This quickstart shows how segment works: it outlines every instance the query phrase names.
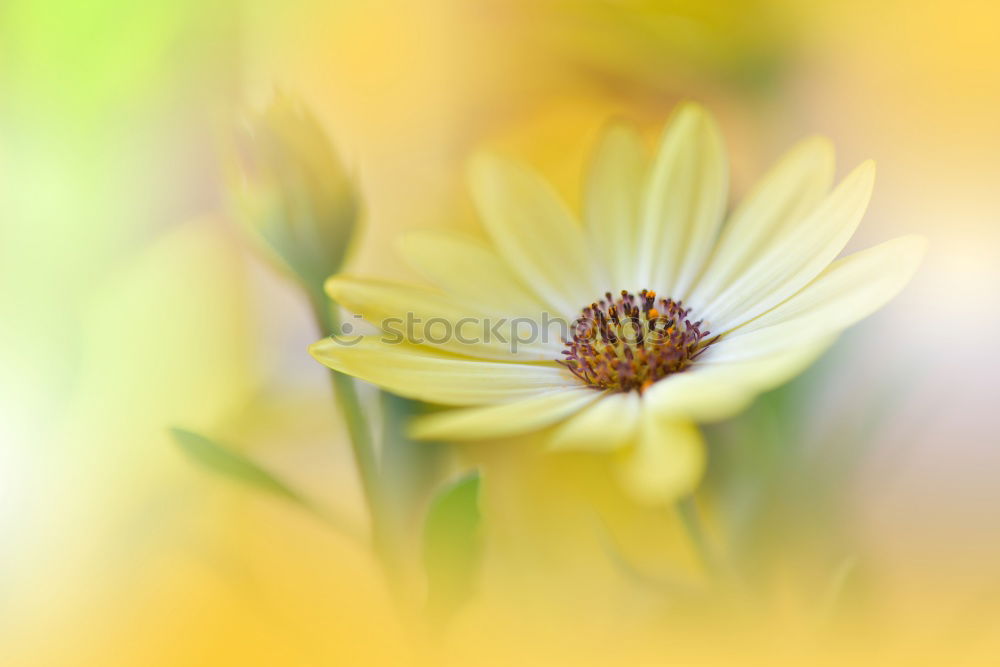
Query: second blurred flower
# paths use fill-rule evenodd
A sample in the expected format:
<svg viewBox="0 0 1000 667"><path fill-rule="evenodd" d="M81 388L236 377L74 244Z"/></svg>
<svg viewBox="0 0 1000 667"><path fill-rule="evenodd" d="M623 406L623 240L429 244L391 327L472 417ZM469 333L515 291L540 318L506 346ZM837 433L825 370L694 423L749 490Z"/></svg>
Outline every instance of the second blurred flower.
<svg viewBox="0 0 1000 667"><path fill-rule="evenodd" d="M355 230L361 209L355 186L318 121L300 101L279 93L263 112L251 115L235 135L230 171L230 191L235 194L234 203L238 219L248 225L313 294L321 293L323 281L342 266Z"/></svg>

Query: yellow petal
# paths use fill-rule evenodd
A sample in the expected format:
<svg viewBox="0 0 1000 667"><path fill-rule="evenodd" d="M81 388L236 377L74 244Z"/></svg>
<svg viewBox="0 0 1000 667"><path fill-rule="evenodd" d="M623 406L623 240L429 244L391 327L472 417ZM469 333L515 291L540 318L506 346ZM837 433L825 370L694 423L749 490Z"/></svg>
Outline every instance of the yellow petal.
<svg viewBox="0 0 1000 667"><path fill-rule="evenodd" d="M895 239L836 261L811 283L785 302L758 318L732 332L715 346L719 348L711 358L716 361L748 359L778 351L792 345L841 331L874 312L900 292L915 272L926 250L926 241L915 235Z"/></svg>
<svg viewBox="0 0 1000 667"><path fill-rule="evenodd" d="M416 439L451 440L477 440L501 438L532 432L554 424L599 399L602 394L590 388L576 386L540 393L522 400L483 407L443 412L414 419L409 434Z"/></svg>
<svg viewBox="0 0 1000 667"><path fill-rule="evenodd" d="M605 288L614 291L622 289L637 290L644 286L635 284L635 261L640 203L644 176L644 159L640 138L632 127L614 123L606 130L598 145L589 170L585 192L584 217L594 256L606 265L611 283Z"/></svg>
<svg viewBox="0 0 1000 667"><path fill-rule="evenodd" d="M794 294L811 281L833 261L853 234L862 217L870 198L874 179L874 164L869 161L858 167L804 220L768 243L749 268L716 298L698 310L698 314L715 333L722 333L765 312Z"/></svg>
<svg viewBox="0 0 1000 667"><path fill-rule="evenodd" d="M713 421L729 417L744 409L756 395L780 385L795 376L816 360L832 343L836 336L827 336L751 360L713 362L711 354L716 346L709 348L692 369L665 378L654 384L643 396L644 403L663 417L686 418L702 422Z"/></svg>
<svg viewBox="0 0 1000 667"><path fill-rule="evenodd" d="M728 167L723 143L716 124L705 110L694 104L687 104L680 107L665 131L658 154L652 168L644 199L637 249L637 283L666 294L681 295L700 272L715 239L724 214L728 185Z"/></svg>
<svg viewBox="0 0 1000 667"><path fill-rule="evenodd" d="M545 308L535 295L521 285L518 278L491 247L474 239L451 233L434 231L410 232L399 239L398 249L405 262L429 281L464 303L479 304L491 312L518 314L540 314Z"/></svg>
<svg viewBox="0 0 1000 667"><path fill-rule="evenodd" d="M639 419L640 409L640 397L636 392L608 394L571 417L557 427L548 446L553 450L575 450L612 451L633 440Z"/></svg>
<svg viewBox="0 0 1000 667"><path fill-rule="evenodd" d="M626 490L638 501L645 504L668 504L690 493L695 489L703 474L706 461L705 444L696 426L689 421L664 419L650 410L643 410L640 430L634 446L621 453L617 467L617 472Z"/></svg>
<svg viewBox="0 0 1000 667"><path fill-rule="evenodd" d="M560 356L562 345L557 332L542 333L538 322L541 317L516 321L503 312L495 313L485 309L477 310L436 289L407 284L346 276L334 276L327 281L326 289L332 299L382 329L400 342L430 346L457 354L489 359L512 361L554 360Z"/></svg>
<svg viewBox="0 0 1000 667"><path fill-rule="evenodd" d="M491 362L459 357L427 348L403 344L388 344L375 337L362 337L349 344L326 338L309 347L310 354L329 368L367 381L400 395L429 402L453 405L478 405L519 399L558 387L575 388L575 379L563 368L555 364L530 364Z"/></svg>
<svg viewBox="0 0 1000 667"><path fill-rule="evenodd" d="M526 284L547 304L564 316L575 316L583 306L605 290L605 276L595 276L596 263L591 260L582 229L553 189L535 173L521 166L498 157L481 155L471 164L470 186L485 227L499 253Z"/></svg>
<svg viewBox="0 0 1000 667"><path fill-rule="evenodd" d="M725 224L718 242L708 262L704 275L697 283L687 301L696 305L710 302L742 273L747 270L769 240L787 231L815 208L831 188L834 174L834 152L832 144L824 137L813 137L802 142L789 151L762 179L736 209Z"/></svg>

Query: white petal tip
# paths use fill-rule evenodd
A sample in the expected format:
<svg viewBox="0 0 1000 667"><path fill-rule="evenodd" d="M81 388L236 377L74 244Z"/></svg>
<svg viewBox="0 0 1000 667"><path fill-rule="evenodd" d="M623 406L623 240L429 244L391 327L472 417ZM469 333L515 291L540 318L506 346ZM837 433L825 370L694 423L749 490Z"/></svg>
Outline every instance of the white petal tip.
<svg viewBox="0 0 1000 667"><path fill-rule="evenodd" d="M315 342L308 346L307 351L316 361L329 368L339 371L341 366L335 356L331 353L331 349L337 347L328 337Z"/></svg>
<svg viewBox="0 0 1000 667"><path fill-rule="evenodd" d="M693 476L688 479L665 479L654 476L632 475L622 475L623 487L630 497L638 503L649 506L668 505L693 492L700 477Z"/></svg>
<svg viewBox="0 0 1000 667"><path fill-rule="evenodd" d="M475 423L461 423L463 415L483 408L457 408L415 417L406 425L405 432L410 439L418 441L438 441L461 442L479 441L489 439Z"/></svg>
<svg viewBox="0 0 1000 667"><path fill-rule="evenodd" d="M705 118L710 118L712 114L700 103L693 100L684 100L677 105L675 112L678 118L687 116Z"/></svg>
<svg viewBox="0 0 1000 667"><path fill-rule="evenodd" d="M498 154L488 151L482 151L473 155L468 161L467 172L469 183L474 188L479 184L488 183L499 172L508 170L516 163Z"/></svg>
<svg viewBox="0 0 1000 667"><path fill-rule="evenodd" d="M835 147L832 141L828 137L821 135L812 135L800 141L792 150L798 156L800 156L810 162L833 165L835 161Z"/></svg>
<svg viewBox="0 0 1000 667"><path fill-rule="evenodd" d="M426 441L435 439L433 433L424 425L422 420L420 418L410 421L405 430L407 437L414 440Z"/></svg>
<svg viewBox="0 0 1000 667"><path fill-rule="evenodd" d="M344 289L349 282L349 279L342 275L336 275L328 277L324 283L324 291L329 297L335 301L340 301Z"/></svg>
<svg viewBox="0 0 1000 667"><path fill-rule="evenodd" d="M873 182L876 174L876 163L874 159L867 159L856 168L854 172L860 178L871 179Z"/></svg>
<svg viewBox="0 0 1000 667"><path fill-rule="evenodd" d="M887 242L897 245L899 261L904 265L906 273L905 281L908 281L917 270L924 259L927 253L929 245L928 241L925 237L918 235L906 235Z"/></svg>

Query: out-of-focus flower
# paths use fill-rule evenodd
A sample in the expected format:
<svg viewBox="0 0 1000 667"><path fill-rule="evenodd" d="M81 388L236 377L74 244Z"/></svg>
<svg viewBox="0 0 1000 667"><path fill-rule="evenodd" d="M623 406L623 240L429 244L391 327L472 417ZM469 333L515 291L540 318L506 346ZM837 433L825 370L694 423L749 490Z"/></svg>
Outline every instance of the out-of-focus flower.
<svg viewBox="0 0 1000 667"><path fill-rule="evenodd" d="M704 88L707 82L721 83L732 91L762 94L772 92L789 70L789 58L795 53L795 37L789 29L789 9L777 6L772 0L734 0L723 4L692 0L602 0L586 3L566 3L559 0L530 3L539 18L531 26L548 33L569 61L579 67L593 79L616 89L631 87L647 92L672 93L694 87Z"/></svg>
<svg viewBox="0 0 1000 667"><path fill-rule="evenodd" d="M906 236L835 261L859 223L871 194L875 167L869 162L858 167L831 191L834 155L828 141L812 138L791 150L726 220L728 169L722 139L712 118L697 105L681 106L665 131L658 155L648 167L637 135L624 126L611 126L600 144L589 175L581 227L549 186L533 172L495 156L478 157L471 169L471 189L493 246L446 234L421 233L405 238L401 248L407 262L429 279L433 288L337 275L326 283L329 296L382 328L382 335L349 340L326 339L312 345L311 352L323 364L409 397L468 408L425 416L413 424L416 437L459 440L507 437L550 427L550 448L608 452L627 488L641 501L666 502L694 489L705 465L704 445L694 422L725 418L744 408L756 394L787 381L814 360L842 330L880 307L905 285L922 257L924 241Z"/></svg>
<svg viewBox="0 0 1000 667"><path fill-rule="evenodd" d="M258 234L272 251L314 292L321 292L323 281L341 268L355 229L360 211L359 199L355 187L318 121L299 101L278 93L266 110L249 118L239 132L235 142L236 166L232 171L232 187L238 217Z"/></svg>

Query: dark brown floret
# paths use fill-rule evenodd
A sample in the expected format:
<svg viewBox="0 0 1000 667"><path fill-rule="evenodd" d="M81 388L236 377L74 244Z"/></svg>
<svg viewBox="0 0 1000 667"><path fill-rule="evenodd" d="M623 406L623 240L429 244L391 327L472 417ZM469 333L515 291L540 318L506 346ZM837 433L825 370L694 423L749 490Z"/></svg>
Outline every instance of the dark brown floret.
<svg viewBox="0 0 1000 667"><path fill-rule="evenodd" d="M634 390L641 392L657 381L671 374L685 371L713 340L705 340L710 332L701 330L702 321L690 322L690 311L671 299L656 300L656 292L644 290L635 295L623 290L617 299L608 291L602 299L584 307L574 326L572 339L564 342L563 359L558 360L586 385L599 389L626 392Z"/></svg>

